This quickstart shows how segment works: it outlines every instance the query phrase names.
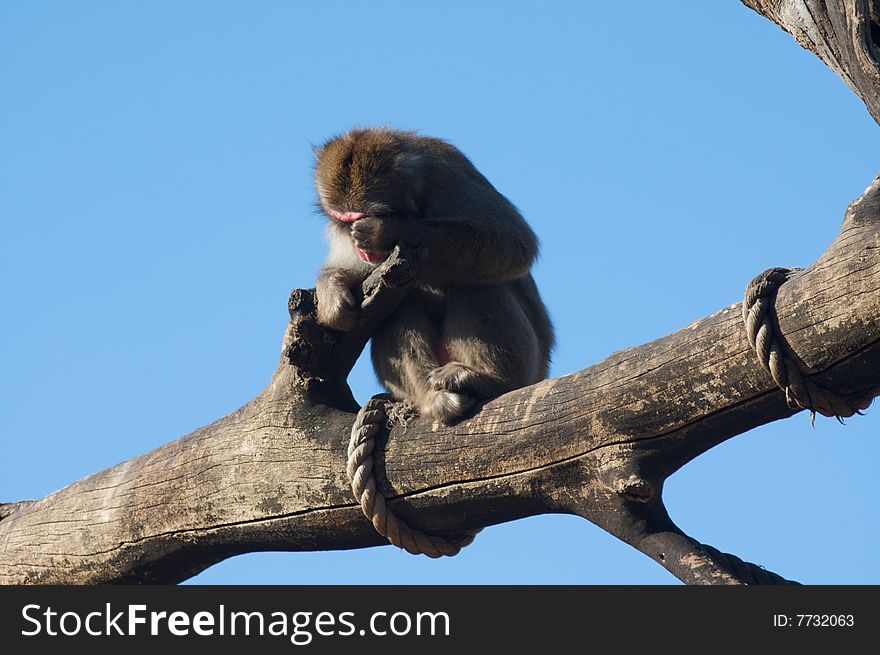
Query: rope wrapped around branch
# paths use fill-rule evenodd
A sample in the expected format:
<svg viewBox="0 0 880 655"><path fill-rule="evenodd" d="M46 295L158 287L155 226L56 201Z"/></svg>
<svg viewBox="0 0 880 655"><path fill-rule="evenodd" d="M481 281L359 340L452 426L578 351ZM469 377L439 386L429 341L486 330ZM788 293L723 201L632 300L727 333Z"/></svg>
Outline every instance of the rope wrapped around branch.
<svg viewBox="0 0 880 655"><path fill-rule="evenodd" d="M756 564L745 561L738 557L729 553L725 553L711 546L704 544L700 544L701 548L716 562L727 567L743 583L749 585L799 585L800 583L789 580Z"/></svg>
<svg viewBox="0 0 880 655"><path fill-rule="evenodd" d="M457 537L444 537L427 534L407 524L394 513L379 490L373 471L373 452L375 445L375 439L382 427L388 422L389 406L392 402L387 394L379 394L371 399L361 408L352 427L348 451L347 471L354 497L359 503L364 514L372 523L376 531L385 537L394 545L404 549L411 554L423 554L432 558L457 555L463 547L472 543L479 529L469 531Z"/></svg>
<svg viewBox="0 0 880 655"><path fill-rule="evenodd" d="M785 393L786 401L789 407L808 409L813 424L816 412L828 417L835 417L838 421L859 414L871 404L873 393L866 397L839 394L819 386L801 370L800 364L782 339L775 310L775 300L779 287L802 269L777 267L768 269L753 279L746 288L742 307L743 317L749 342L756 352L762 367L770 373L774 381Z"/></svg>

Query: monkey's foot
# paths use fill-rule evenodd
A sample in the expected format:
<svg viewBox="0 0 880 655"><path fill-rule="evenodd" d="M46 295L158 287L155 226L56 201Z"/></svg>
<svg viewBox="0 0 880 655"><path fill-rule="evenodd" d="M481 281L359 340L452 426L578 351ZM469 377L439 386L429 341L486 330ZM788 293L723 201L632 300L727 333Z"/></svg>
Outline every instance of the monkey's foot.
<svg viewBox="0 0 880 655"><path fill-rule="evenodd" d="M420 410L421 415L441 422L447 425L451 425L466 416L474 406L477 400L474 396L464 393L455 392L445 391L429 391L425 396L425 400Z"/></svg>
<svg viewBox="0 0 880 655"><path fill-rule="evenodd" d="M478 373L472 369L458 362L452 361L444 365L434 369L428 374L428 383L430 388L436 391L444 390L458 392L467 392L475 389L480 377Z"/></svg>
<svg viewBox="0 0 880 655"><path fill-rule="evenodd" d="M479 373L464 365L453 361L431 371L428 376L428 383L431 390L427 393L422 413L446 424L452 424L467 415L476 403L478 398L486 394L481 393L485 380Z"/></svg>

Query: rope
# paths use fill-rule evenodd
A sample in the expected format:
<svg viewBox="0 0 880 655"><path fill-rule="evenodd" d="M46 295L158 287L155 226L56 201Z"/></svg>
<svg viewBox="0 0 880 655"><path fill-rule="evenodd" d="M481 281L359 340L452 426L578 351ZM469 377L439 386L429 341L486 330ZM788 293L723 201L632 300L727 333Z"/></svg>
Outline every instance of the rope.
<svg viewBox="0 0 880 655"><path fill-rule="evenodd" d="M427 534L409 525L397 516L387 505L385 498L378 489L376 479L373 473L373 459L372 454L375 444L375 438L383 424L387 423L391 398L386 394L380 394L370 399L360 410L352 428L348 451L347 471L354 497L359 503L364 514L372 523L377 532L388 539L390 543L414 555L423 554L433 558L455 555L472 542L479 529L468 531L461 535L447 538Z"/></svg>
<svg viewBox="0 0 880 655"><path fill-rule="evenodd" d="M753 279L745 290L742 312L749 343L755 349L762 367L770 373L777 386L783 390L789 407L809 409L811 424L814 424L816 412L828 417L834 417L842 423L844 418L859 414L871 404L873 393L864 398L853 395L842 395L823 388L814 382L802 372L799 362L790 356L779 336L778 322L774 306L779 287L802 269L796 268L770 268Z"/></svg>
<svg viewBox="0 0 880 655"><path fill-rule="evenodd" d="M713 547L705 544L700 545L714 561L730 569L738 579L749 585L799 585L800 583L788 580L779 575L753 563L747 562L732 554L724 553Z"/></svg>

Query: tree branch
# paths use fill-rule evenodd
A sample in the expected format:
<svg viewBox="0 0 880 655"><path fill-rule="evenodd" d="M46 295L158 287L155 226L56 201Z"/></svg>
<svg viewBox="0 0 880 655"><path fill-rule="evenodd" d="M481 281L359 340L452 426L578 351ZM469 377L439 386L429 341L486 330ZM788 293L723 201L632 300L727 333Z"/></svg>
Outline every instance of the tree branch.
<svg viewBox="0 0 880 655"><path fill-rule="evenodd" d="M429 533L450 534L546 512L569 512L588 519L651 557L688 583L759 583L785 580L692 539L674 525L662 501L663 481L687 462L730 437L794 413L747 343L737 303L649 344L622 351L587 369L507 394L486 404L476 416L450 429L416 421L377 444L376 476L391 506L405 520ZM370 335L404 297L417 275L418 255L396 252L364 285L364 315L354 331L343 336L316 325L312 291L293 291L280 362L266 389L240 409L180 439L74 483L42 499L0 505L0 583L176 582L232 555L263 550L347 549L383 544L351 497L344 467L347 436L357 406L345 378ZM843 393L876 395L880 380L880 176L847 211L841 231L820 259L781 287L776 302L781 334L808 374L824 387ZM821 58L851 86L880 123L880 25L876 1L742 0L776 22Z"/></svg>
<svg viewBox="0 0 880 655"><path fill-rule="evenodd" d="M506 394L486 404L475 417L449 429L414 421L405 431L396 429L378 449L377 478L393 509L410 523L432 533L450 534L546 512L568 512L584 517L649 555L686 582L745 582L736 570L675 528L662 503L662 482L688 461L734 435L794 413L748 345L737 303L654 342L615 354L590 368ZM345 549L383 544L352 499L345 473L346 437L355 414L322 400L341 385L314 372L330 370L327 361L351 362L352 353L335 334L321 334L308 305L310 292L295 292L293 317L285 336L284 355L267 388L244 407L174 442L82 480L14 512L0 522L0 581L10 583L175 582L231 555L262 550ZM849 207L840 234L818 261L780 288L777 300L780 327L792 348L822 385L844 392L863 392L880 386L880 177ZM377 274L381 287L404 294L405 284L387 283L394 261ZM294 337L309 334L310 357Z"/></svg>

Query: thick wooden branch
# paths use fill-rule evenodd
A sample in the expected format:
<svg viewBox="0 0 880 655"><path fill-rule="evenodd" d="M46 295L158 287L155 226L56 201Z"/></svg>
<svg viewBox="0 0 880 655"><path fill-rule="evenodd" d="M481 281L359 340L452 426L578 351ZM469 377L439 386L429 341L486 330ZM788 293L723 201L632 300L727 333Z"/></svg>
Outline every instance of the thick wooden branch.
<svg viewBox="0 0 880 655"><path fill-rule="evenodd" d="M793 36L801 46L819 56L862 99L873 118L880 124L880 4L875 0L741 0L745 5L773 21Z"/></svg>
<svg viewBox="0 0 880 655"><path fill-rule="evenodd" d="M651 557L687 583L730 583L778 581L681 533L668 515L662 501L663 481L690 460L728 438L794 413L748 346L737 303L659 340L615 354L588 369L513 392L489 402L476 416L451 429L416 421L378 445L377 477L396 512L428 533L449 534L545 512L567 512L585 517ZM344 471L346 443L356 404L344 379L370 335L399 303L414 280L419 257L398 251L365 285L363 319L352 333L342 335L324 330L313 321L314 297L310 291L295 291L279 364L266 390L242 408L174 442L79 481L40 500L0 504L0 583L172 582L182 580L231 555L262 550L352 549L384 543L351 499ZM880 186L879 177L848 210L840 234L819 260L784 285L777 296L777 309L783 337L811 375L826 387L845 393L876 394L880 386ZM819 55L861 97L873 117L880 123L880 11L875 0L742 0L793 34L800 44Z"/></svg>
<svg viewBox="0 0 880 655"><path fill-rule="evenodd" d="M395 429L378 449L377 476L394 509L407 521L430 532L449 534L545 512L566 512L581 515L644 552L686 582L743 582L735 570L676 528L662 504L662 481L692 458L730 437L793 413L747 344L738 303L652 343L622 351L589 368L504 395L488 403L475 417L449 429L415 420L404 430ZM281 361L268 387L244 407L172 443L79 481L32 504L22 504L0 521L0 583L171 582L181 580L231 555L262 550L346 549L383 544L352 499L345 473L345 448L353 413L325 400L338 388L326 361L353 361L338 337L310 325L309 292L300 292L286 336ZM812 374L830 387L846 392L877 389L880 376L880 176L848 210L840 233L821 258L782 287L776 300L782 333ZM294 340L309 333L311 354Z"/></svg>

